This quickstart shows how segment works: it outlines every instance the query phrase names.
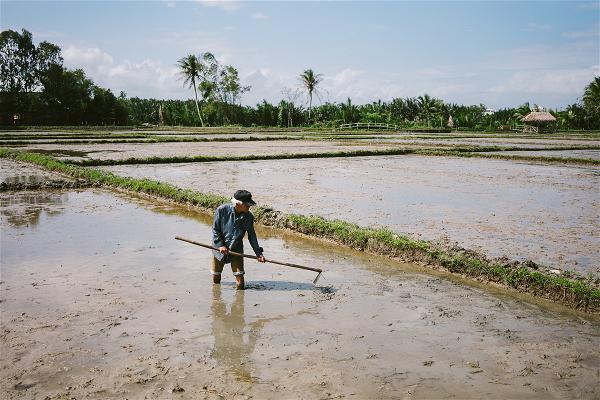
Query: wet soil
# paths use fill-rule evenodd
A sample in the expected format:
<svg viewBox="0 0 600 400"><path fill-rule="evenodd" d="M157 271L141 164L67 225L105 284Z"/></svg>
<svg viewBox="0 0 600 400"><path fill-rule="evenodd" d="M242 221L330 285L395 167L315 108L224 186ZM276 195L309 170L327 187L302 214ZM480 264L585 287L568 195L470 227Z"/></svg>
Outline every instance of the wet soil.
<svg viewBox="0 0 600 400"><path fill-rule="evenodd" d="M48 180L59 179L71 180L71 178L42 170L30 164L20 162L4 158L0 158L0 183L4 182L8 183L27 182L40 182Z"/></svg>
<svg viewBox="0 0 600 400"><path fill-rule="evenodd" d="M384 226L417 238L444 242L479 251L490 256L522 260L529 259L549 267L600 276L600 250L598 234L600 230L600 168L537 164L508 161L406 155L385 157L363 157L343 159L312 159L209 163L175 164L102 167L119 175L149 178L171 183L179 187L229 196L237 189L243 187L250 189L259 203L287 213L312 214L332 219L338 218L365 226Z"/></svg>
<svg viewBox="0 0 600 400"><path fill-rule="evenodd" d="M189 210L95 190L74 192L0 194L2 223L1 342L0 389L7 399L36 398L307 398L594 398L600 396L600 322L542 303L536 305L496 291L426 274L419 267L347 250L274 230L258 229L258 234L267 257L323 268L326 272L316 288L309 283L314 276L304 271L246 262L248 289L243 292L234 290L232 273L225 271L222 285L213 287L208 273L210 252L172 239L176 234L210 242L210 218ZM33 207L40 212L35 219L29 215Z"/></svg>
<svg viewBox="0 0 600 400"><path fill-rule="evenodd" d="M386 137L374 139L371 138L363 140L366 142L379 143L383 145L398 144L407 145L411 144L416 145L439 146L477 146L481 147L488 146L499 146L529 148L539 148L577 146L600 146L600 140L558 139L530 139L508 138L494 138L490 137L451 139L430 139L408 138L400 138Z"/></svg>
<svg viewBox="0 0 600 400"><path fill-rule="evenodd" d="M381 150L381 145L359 144L350 145L344 142L326 141L285 140L281 141L229 142L175 142L146 144L142 143L104 143L76 145L40 144L25 145L18 148L27 151L42 151L55 155L61 159L79 160L92 158L105 160L110 159L144 158L149 157L188 156L208 155L212 156L243 155L266 155L287 153L302 154L364 150ZM65 155L65 151L78 152L78 156Z"/></svg>

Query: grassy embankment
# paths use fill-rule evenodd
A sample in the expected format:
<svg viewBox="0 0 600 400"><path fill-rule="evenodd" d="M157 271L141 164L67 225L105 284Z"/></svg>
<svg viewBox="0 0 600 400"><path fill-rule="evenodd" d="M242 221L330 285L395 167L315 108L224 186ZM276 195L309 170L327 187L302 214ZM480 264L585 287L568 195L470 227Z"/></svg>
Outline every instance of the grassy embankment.
<svg viewBox="0 0 600 400"><path fill-rule="evenodd" d="M429 156L447 156L477 158L487 158L530 161L564 164L595 165L600 165L600 160L588 158L565 158L557 157L489 154L485 152L500 151L523 150L523 148L494 146L490 147L483 147L471 146L469 147L457 147L445 149L399 148L376 150L364 150L314 153L287 153L264 155L220 156L171 156L165 157L155 156L142 158L110 159L94 159L75 161L70 160L65 163L81 166L100 166L146 164L185 163L227 161L244 161L290 159L337 158L361 157L370 156L416 155ZM524 151L539 151L539 148L529 149ZM585 149L578 146L578 150Z"/></svg>
<svg viewBox="0 0 600 400"><path fill-rule="evenodd" d="M600 290L589 280L579 277L557 276L532 263L526 264L500 262L489 260L484 256L467 250L459 251L438 248L427 242L412 239L406 236L397 234L389 230L364 228L341 220L329 220L318 217L297 215L285 215L266 207L257 207L254 213L258 222L265 225L288 229L296 232L330 240L354 249L401 258L408 261L422 261L477 280L492 282L548 299L594 314L600 313ZM183 204L193 205L210 212L228 199L221 196L180 189L172 185L147 179L137 179L118 176L108 172L64 163L52 157L35 153L25 153L7 149L0 149L0 156L30 163L80 179L84 179L94 185L142 193Z"/></svg>

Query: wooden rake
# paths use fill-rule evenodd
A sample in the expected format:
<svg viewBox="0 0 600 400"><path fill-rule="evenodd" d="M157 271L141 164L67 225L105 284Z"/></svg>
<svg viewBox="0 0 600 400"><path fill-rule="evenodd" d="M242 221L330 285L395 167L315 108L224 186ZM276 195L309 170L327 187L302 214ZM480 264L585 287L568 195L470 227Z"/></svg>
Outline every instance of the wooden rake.
<svg viewBox="0 0 600 400"><path fill-rule="evenodd" d="M322 274L322 270L317 268L308 267L296 264L291 263L287 263L273 260L265 259L265 262L294 268L313 271L319 273L313 281L315 285ZM202 247L214 250L219 251L219 249L211 245L198 242L188 239L182 237L176 236L175 239L196 245ZM257 256L245 254L229 251L229 255L230 254L237 256L254 259L258 259Z"/></svg>

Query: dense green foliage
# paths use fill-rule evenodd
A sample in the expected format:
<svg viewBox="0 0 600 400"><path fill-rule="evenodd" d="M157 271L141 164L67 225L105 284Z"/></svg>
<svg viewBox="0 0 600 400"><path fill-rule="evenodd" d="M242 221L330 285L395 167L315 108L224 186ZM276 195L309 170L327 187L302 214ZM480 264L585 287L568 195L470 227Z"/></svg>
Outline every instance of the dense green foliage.
<svg viewBox="0 0 600 400"><path fill-rule="evenodd" d="M36 47L33 42L31 33L25 30L20 33L10 30L0 32L0 125L26 124L31 125L53 125L60 124L79 125L83 124L96 125L119 125L127 123L127 112L123 104L108 90L94 84L81 69L69 70L62 65L61 51L59 47L47 42L42 42Z"/></svg>
<svg viewBox="0 0 600 400"><path fill-rule="evenodd" d="M349 98L344 102L313 105L313 98L323 77L309 68L299 76L301 88L306 92L308 108L299 99L299 91L283 87L283 98L277 105L264 101L253 107L239 105L240 97L251 88L241 84L238 72L233 66L221 65L212 53L191 54L180 59L177 64L184 84L193 90L194 100L172 100L129 98L122 91L118 98L109 90L98 87L80 70L69 70L63 67L59 47L44 41L35 46L31 34L25 30L19 33L8 29L0 34L0 125L68 125L111 125L224 126L291 127L295 126L336 127L342 124L364 122L393 124L403 129L445 129L449 127L461 130L508 131L521 124L520 118L538 108L527 103L518 107L492 111L482 105L466 105L450 104L426 94L417 97L395 98L388 102L379 101L360 105L354 104ZM600 77L596 77L585 89L581 102L569 105L565 110L549 110L557 119L557 127L562 130L587 130L600 129Z"/></svg>

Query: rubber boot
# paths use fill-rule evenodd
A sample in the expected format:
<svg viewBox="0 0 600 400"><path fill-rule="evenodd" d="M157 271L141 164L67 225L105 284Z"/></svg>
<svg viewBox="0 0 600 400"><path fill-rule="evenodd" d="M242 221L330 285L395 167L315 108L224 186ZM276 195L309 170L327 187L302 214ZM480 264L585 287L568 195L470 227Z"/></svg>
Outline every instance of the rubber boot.
<svg viewBox="0 0 600 400"><path fill-rule="evenodd" d="M213 283L216 284L220 284L221 280L221 275L213 275Z"/></svg>

